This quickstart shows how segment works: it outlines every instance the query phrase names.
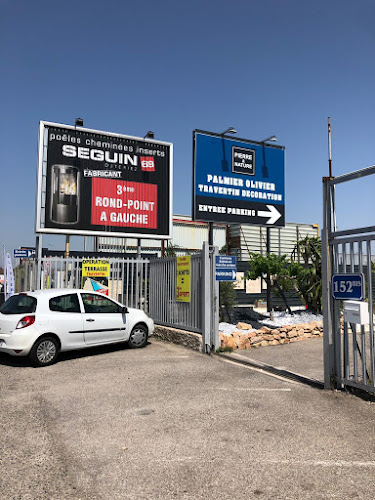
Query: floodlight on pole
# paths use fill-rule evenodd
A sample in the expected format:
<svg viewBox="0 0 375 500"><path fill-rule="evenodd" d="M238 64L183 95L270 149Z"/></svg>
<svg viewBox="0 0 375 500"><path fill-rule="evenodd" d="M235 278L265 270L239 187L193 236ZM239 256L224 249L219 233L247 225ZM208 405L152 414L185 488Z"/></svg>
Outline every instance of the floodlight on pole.
<svg viewBox="0 0 375 500"><path fill-rule="evenodd" d="M149 130L145 136L144 135L144 139L147 138L155 139L154 138L154 132L150 130Z"/></svg>
<svg viewBox="0 0 375 500"><path fill-rule="evenodd" d="M262 143L269 142L273 141L271 142L277 142L277 137L274 135L273 135L269 137L259 142L261 142Z"/></svg>
<svg viewBox="0 0 375 500"><path fill-rule="evenodd" d="M83 127L84 123L84 122L82 118L78 118L75 120L75 124L76 128L78 126Z"/></svg>
<svg viewBox="0 0 375 500"><path fill-rule="evenodd" d="M236 134L237 132L235 128L233 127L229 127L229 128L225 130L225 131L220 134L220 135L231 134Z"/></svg>

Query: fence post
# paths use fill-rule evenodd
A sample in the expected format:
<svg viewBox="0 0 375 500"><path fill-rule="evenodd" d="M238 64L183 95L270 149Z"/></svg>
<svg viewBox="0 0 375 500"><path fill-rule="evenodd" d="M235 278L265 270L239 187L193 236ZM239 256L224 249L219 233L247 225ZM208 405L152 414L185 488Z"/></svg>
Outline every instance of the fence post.
<svg viewBox="0 0 375 500"><path fill-rule="evenodd" d="M218 254L218 247L213 247L210 254L211 258L211 311L212 309L211 318L211 348L214 352L220 347L219 330L219 281L216 280L216 257Z"/></svg>
<svg viewBox="0 0 375 500"><path fill-rule="evenodd" d="M202 282L201 280L202 288L202 349L204 353L210 354L211 350L211 310L212 312L211 303L211 274L210 263L209 246L208 242L204 242L201 255L202 255Z"/></svg>
<svg viewBox="0 0 375 500"><path fill-rule="evenodd" d="M322 244L322 288L323 310L323 323L324 327L323 342L324 370L324 385L325 389L334 389L336 384L335 377L336 372L335 367L334 342L333 327L333 308L332 299L330 293L330 282L332 274L332 256L329 239L330 237L332 216L331 194L329 178L323 178L323 226L321 238Z"/></svg>

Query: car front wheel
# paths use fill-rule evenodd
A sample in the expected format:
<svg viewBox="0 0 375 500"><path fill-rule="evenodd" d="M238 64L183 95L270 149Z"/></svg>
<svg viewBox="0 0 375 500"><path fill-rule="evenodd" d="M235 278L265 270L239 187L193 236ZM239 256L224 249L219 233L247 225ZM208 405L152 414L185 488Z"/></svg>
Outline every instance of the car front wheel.
<svg viewBox="0 0 375 500"><path fill-rule="evenodd" d="M130 335L128 342L129 347L134 348L140 348L145 346L147 342L148 335L148 331L146 327L142 325L136 325L133 329Z"/></svg>
<svg viewBox="0 0 375 500"><path fill-rule="evenodd" d="M38 367L47 366L52 364L56 361L59 349L58 343L56 339L52 337L44 337L37 340L34 345L31 351L29 356L30 360L33 365Z"/></svg>

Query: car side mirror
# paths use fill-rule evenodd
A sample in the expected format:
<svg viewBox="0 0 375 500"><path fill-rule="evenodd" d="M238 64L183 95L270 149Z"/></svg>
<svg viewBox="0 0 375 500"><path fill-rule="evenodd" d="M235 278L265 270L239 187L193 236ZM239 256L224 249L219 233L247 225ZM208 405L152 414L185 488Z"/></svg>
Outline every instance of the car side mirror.
<svg viewBox="0 0 375 500"><path fill-rule="evenodd" d="M127 314L129 312L127 307L125 306L123 306L121 310L121 311L123 314Z"/></svg>

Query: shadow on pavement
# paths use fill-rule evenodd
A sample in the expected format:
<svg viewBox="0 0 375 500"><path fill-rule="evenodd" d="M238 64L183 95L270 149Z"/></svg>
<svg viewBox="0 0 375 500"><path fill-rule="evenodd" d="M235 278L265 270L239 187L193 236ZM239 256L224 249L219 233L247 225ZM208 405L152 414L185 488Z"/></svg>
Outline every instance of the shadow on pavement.
<svg viewBox="0 0 375 500"><path fill-rule="evenodd" d="M59 355L57 359L57 363L65 362L70 360L96 356L124 350L132 350L127 343L119 343L115 344L92 347L88 347L80 350L64 352ZM0 353L0 365L25 368L29 368L33 365L31 365L27 356L12 356L4 353ZM149 341L146 346L150 345Z"/></svg>

